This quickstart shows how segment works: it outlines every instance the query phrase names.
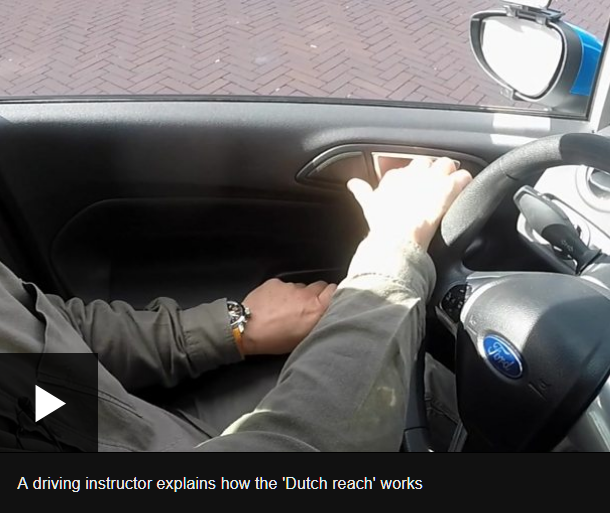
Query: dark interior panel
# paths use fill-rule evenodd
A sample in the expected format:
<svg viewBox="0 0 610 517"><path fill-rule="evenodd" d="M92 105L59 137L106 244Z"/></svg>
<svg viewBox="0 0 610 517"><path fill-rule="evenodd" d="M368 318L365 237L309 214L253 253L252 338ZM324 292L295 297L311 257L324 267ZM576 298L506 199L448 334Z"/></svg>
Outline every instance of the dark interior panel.
<svg viewBox="0 0 610 517"><path fill-rule="evenodd" d="M276 274L289 281L339 280L365 227L359 209L344 188L328 189L298 183L297 173L323 153L341 146L382 149L438 149L470 159L474 172L510 148L511 134L536 137L536 130L507 125L499 139L493 114L394 107L306 104L295 102L206 101L59 102L0 105L0 231L4 227L0 260L11 263L23 275L49 292L86 298L120 298L140 306L159 295L173 296L186 306L220 296L239 297L265 279Z"/></svg>
<svg viewBox="0 0 610 517"><path fill-rule="evenodd" d="M125 299L140 307L157 296L171 296L187 306L222 297L241 299L252 289L267 279L278 276L288 281L309 282L322 279L331 282L340 280L365 228L362 216L353 204L339 201L332 203L202 197L194 199L127 199L99 202L89 207L70 220L54 241L51 260L55 271L63 285L73 294L86 300L103 299Z"/></svg>

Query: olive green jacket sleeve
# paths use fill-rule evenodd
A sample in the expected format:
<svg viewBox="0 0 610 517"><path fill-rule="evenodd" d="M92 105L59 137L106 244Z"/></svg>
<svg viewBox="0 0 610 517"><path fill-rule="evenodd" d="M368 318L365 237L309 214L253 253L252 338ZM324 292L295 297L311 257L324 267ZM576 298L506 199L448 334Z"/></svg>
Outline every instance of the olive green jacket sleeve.
<svg viewBox="0 0 610 517"><path fill-rule="evenodd" d="M435 270L430 257L411 242L392 246L370 235L360 246L351 264L348 276L340 285L326 314L312 332L291 354L276 385L253 412L244 416L226 429L222 436L205 442L197 448L201 451L304 451L395 451L399 449L406 417L407 389L412 369L424 332L425 304L435 283Z"/></svg>
<svg viewBox="0 0 610 517"><path fill-rule="evenodd" d="M48 295L49 300L72 325L108 371L117 378L128 391L154 386L172 387L187 378L196 378L204 371L242 359L231 332L225 299L181 311L176 301L166 298L155 299L145 310L136 310L127 303L119 301L108 303L99 300L86 304L80 299L65 300L53 295Z"/></svg>

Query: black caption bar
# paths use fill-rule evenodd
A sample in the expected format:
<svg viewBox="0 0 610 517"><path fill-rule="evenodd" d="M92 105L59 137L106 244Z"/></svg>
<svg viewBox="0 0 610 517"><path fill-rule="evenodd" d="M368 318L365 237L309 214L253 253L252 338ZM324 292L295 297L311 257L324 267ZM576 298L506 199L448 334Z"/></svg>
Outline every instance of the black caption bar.
<svg viewBox="0 0 610 517"><path fill-rule="evenodd" d="M127 512L321 512L599 512L606 511L605 476L594 474L604 472L605 456L590 454L345 454L332 453L312 455L282 454L193 453L112 455L94 454L27 454L14 453L2 455L3 467L0 473L0 489L4 512Z"/></svg>

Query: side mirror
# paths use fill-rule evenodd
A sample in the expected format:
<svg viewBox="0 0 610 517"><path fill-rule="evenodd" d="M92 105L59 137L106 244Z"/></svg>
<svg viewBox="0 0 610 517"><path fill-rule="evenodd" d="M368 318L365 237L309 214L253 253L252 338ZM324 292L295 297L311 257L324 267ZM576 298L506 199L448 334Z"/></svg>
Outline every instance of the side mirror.
<svg viewBox="0 0 610 517"><path fill-rule="evenodd" d="M507 4L503 10L493 10L476 13L471 19L470 33L472 49L476 59L485 72L508 91L513 99L534 103L565 113L581 115L585 113L595 80L603 46L593 35L577 27L562 21L563 13L547 9L548 2L524 2L520 4ZM540 4L535 7L531 4Z"/></svg>

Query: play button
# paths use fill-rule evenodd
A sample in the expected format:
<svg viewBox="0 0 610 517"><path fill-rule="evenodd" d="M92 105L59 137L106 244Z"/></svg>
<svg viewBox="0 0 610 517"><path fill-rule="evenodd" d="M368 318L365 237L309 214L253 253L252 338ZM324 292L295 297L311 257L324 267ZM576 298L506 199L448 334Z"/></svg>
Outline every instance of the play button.
<svg viewBox="0 0 610 517"><path fill-rule="evenodd" d="M0 450L43 452L59 451L72 452L98 452L98 433L99 392L98 379L99 363L96 355L89 353L5 353L0 355Z"/></svg>
<svg viewBox="0 0 610 517"><path fill-rule="evenodd" d="M55 411L65 405L65 402L64 402L38 386L35 386L35 422L39 421Z"/></svg>

